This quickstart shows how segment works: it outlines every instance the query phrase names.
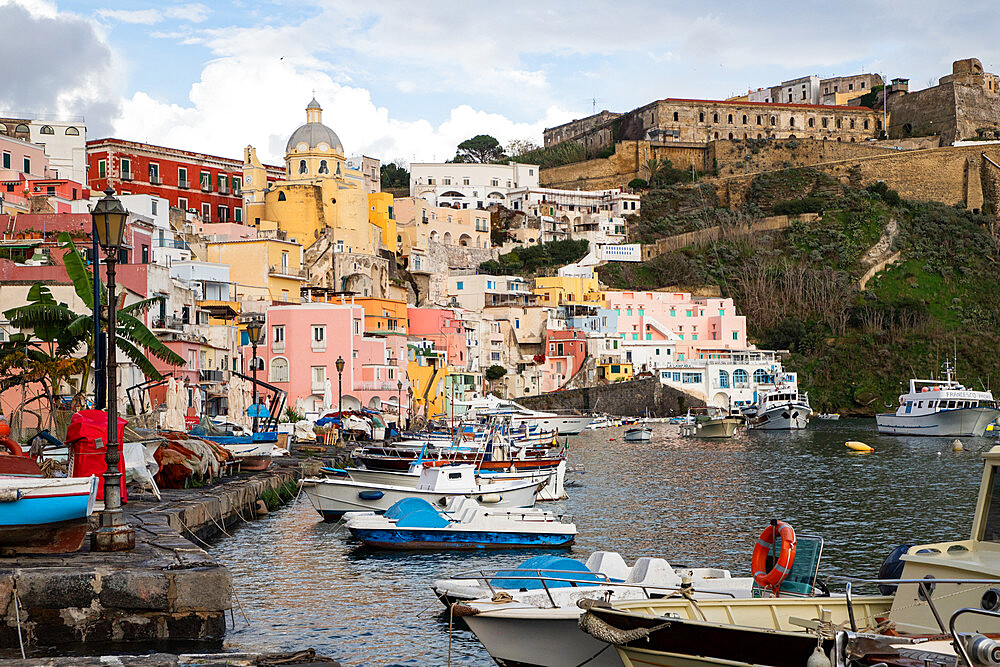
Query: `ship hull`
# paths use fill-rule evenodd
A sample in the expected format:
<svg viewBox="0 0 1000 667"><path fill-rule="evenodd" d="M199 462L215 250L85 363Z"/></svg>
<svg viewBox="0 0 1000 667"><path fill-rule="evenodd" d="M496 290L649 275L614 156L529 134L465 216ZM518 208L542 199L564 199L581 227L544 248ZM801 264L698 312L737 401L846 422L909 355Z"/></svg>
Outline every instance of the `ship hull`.
<svg viewBox="0 0 1000 667"><path fill-rule="evenodd" d="M899 415L895 413L881 413L876 416L877 427L879 434L947 437L974 437L983 436L987 426L1000 415L1000 410L987 407L975 407L946 410L924 415Z"/></svg>

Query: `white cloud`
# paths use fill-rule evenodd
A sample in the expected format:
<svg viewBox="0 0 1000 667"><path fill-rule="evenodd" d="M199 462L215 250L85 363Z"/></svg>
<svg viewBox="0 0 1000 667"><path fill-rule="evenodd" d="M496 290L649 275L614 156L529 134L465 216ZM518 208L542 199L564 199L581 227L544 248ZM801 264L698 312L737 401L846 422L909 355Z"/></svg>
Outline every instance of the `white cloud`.
<svg viewBox="0 0 1000 667"><path fill-rule="evenodd" d="M150 25L155 24L163 20L163 16L160 11L155 9L137 10L120 10L100 9L97 13L98 17L124 23Z"/></svg>
<svg viewBox="0 0 1000 667"><path fill-rule="evenodd" d="M189 3L173 7L164 8L164 15L169 18L187 21L193 23L200 23L206 21L212 11L202 3Z"/></svg>
<svg viewBox="0 0 1000 667"><path fill-rule="evenodd" d="M512 139L529 138L540 143L542 128L571 119L569 113L553 106L534 123L517 123L499 114L488 113L463 104L454 108L444 121L436 124L426 120L401 121L392 117L387 108L375 105L367 89L339 84L326 73L313 69L298 68L287 60L236 58L219 59L206 66L199 81L191 87L188 106L165 103L139 91L123 103L121 115L113 121L116 136L238 158L247 144L254 144L263 160L281 164L288 135L304 121L304 107L314 92L324 108L324 122L338 133L348 154L364 153L386 160L443 160L454 156L457 143L478 133L490 133L504 143Z"/></svg>

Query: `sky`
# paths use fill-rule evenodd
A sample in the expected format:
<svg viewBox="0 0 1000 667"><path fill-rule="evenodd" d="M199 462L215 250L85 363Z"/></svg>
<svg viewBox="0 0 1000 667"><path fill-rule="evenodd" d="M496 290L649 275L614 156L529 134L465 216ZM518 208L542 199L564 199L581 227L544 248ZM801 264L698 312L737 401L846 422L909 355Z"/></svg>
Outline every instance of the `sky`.
<svg viewBox="0 0 1000 667"><path fill-rule="evenodd" d="M663 97L719 99L808 74L831 76L867 71L911 79L911 91L935 84L957 58L979 57L988 72L1000 70L1000 8L994 0L964 0L946 8L924 0L842 0L836 3L639 0L562 0L490 2L450 0L347 2L339 0L164 0L160 1L0 0L0 62L13 63L0 86L0 114L85 116L90 139L112 136L240 159L245 146L254 145L265 162L281 163L288 135L304 121L304 108L314 94L324 109L324 122L338 133L348 155L365 154L387 161L442 161L454 156L457 143L476 134L489 133L503 142L525 139L541 144L543 129L604 109L624 112Z"/></svg>

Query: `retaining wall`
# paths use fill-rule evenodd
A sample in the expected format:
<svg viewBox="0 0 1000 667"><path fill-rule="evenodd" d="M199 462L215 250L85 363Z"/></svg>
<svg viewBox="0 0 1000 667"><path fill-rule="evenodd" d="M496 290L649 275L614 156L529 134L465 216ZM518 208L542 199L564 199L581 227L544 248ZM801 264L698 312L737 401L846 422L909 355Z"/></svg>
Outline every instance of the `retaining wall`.
<svg viewBox="0 0 1000 667"><path fill-rule="evenodd" d="M651 418L683 414L689 407L705 406L704 401L694 396L665 385L655 378L645 378L639 380L553 392L515 399L530 409L551 411L560 410L585 413L602 412L620 416L643 416L647 412Z"/></svg>

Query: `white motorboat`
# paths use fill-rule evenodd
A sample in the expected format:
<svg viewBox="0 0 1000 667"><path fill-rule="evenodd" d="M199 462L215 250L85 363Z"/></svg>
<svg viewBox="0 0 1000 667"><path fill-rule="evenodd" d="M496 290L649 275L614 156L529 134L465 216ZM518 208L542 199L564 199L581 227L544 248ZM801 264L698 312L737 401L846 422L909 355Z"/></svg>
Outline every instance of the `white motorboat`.
<svg viewBox="0 0 1000 667"><path fill-rule="evenodd" d="M647 442L651 440L652 434L652 429L647 426L645 422L637 426L629 428L625 431L624 440L628 442Z"/></svg>
<svg viewBox="0 0 1000 667"><path fill-rule="evenodd" d="M899 396L899 405L894 413L878 413L876 419L878 432L884 434L953 437L984 435L986 429L1000 414L997 404L991 392L970 390L953 378L951 364L945 364L946 380L910 379L909 392Z"/></svg>
<svg viewBox="0 0 1000 667"><path fill-rule="evenodd" d="M817 419L829 421L838 420L840 419L840 413L818 413L816 416Z"/></svg>
<svg viewBox="0 0 1000 667"><path fill-rule="evenodd" d="M565 487L566 461L562 460L554 468L538 468L510 471L479 470L476 474L477 483L483 486L521 481L534 483L543 485L536 497L537 501L561 500L568 497ZM345 471L350 479L357 482L416 488L420 478L420 472L423 467L420 462L414 462L408 471L372 470L363 468L349 468Z"/></svg>
<svg viewBox="0 0 1000 667"><path fill-rule="evenodd" d="M602 415L594 418L585 428L587 430L595 430L615 427L621 425L606 415Z"/></svg>
<svg viewBox="0 0 1000 667"><path fill-rule="evenodd" d="M422 498L432 504L443 508L451 498L462 496L470 497L485 505L504 508L533 507L540 484L533 481L516 481L481 484L476 481L476 466L472 464L457 464L422 468L416 487L411 487L357 482L352 480L317 478L303 479L300 483L313 506L326 520L339 519L345 512L358 511L384 511L400 500L411 497Z"/></svg>
<svg viewBox="0 0 1000 667"><path fill-rule="evenodd" d="M345 515L346 525L352 536L370 547L393 549L493 549L548 548L570 546L574 540L577 532L576 526L557 514L532 508L512 509L488 508L469 498L457 497L448 500L446 509L436 508L422 498L406 498L395 503L382 515L371 512L352 512Z"/></svg>
<svg viewBox="0 0 1000 667"><path fill-rule="evenodd" d="M583 664L605 667L621 667L621 661L604 643L582 632L578 624L583 611L577 603L581 600L643 600L649 597L688 596L698 599L749 598L752 593L752 578L731 578L729 571L712 568L674 569L662 558L640 558L629 568L619 554L612 552L594 552L584 565L572 559L555 556L542 556L530 559L510 570L489 574L472 572L465 576L481 576L479 582L462 578L435 582L435 593L444 601L454 601L453 614L462 618L499 665L539 664L539 656L545 656L543 664L553 667L572 667ZM470 593L481 593L478 600L461 599Z"/></svg>
<svg viewBox="0 0 1000 667"><path fill-rule="evenodd" d="M523 424L529 427L536 427L544 431L549 430L554 430L560 435L575 435L581 433L594 418L587 415L558 413L532 410L513 401L501 399L491 395L484 398L465 402L456 401L455 405L467 407L469 415L483 416L494 415L511 415L515 427Z"/></svg>
<svg viewBox="0 0 1000 667"><path fill-rule="evenodd" d="M758 394L757 403L742 411L750 428L766 430L801 430L807 427L811 411L807 394L798 390L797 386L791 385L781 385L768 392Z"/></svg>

